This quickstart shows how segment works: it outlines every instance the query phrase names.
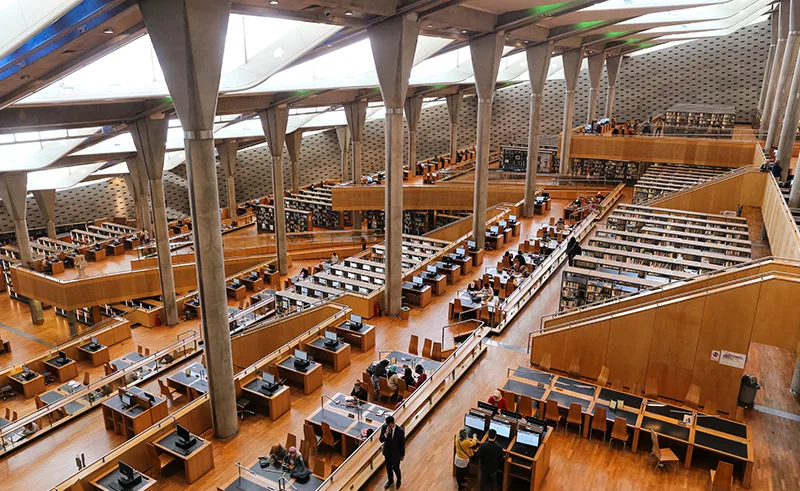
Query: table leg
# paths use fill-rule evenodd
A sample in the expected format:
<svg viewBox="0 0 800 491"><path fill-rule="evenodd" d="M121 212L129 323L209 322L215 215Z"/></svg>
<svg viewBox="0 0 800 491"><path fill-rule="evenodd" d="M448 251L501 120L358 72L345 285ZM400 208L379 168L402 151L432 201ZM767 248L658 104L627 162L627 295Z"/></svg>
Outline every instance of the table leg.
<svg viewBox="0 0 800 491"><path fill-rule="evenodd" d="M640 429L638 428L634 428L634 433L633 440L631 448L631 452L633 453L637 453L639 440L640 433Z"/></svg>
<svg viewBox="0 0 800 491"><path fill-rule="evenodd" d="M691 464L692 457L693 451L694 446L692 444L688 444L686 456L685 461L685 468L688 469L690 468Z"/></svg>

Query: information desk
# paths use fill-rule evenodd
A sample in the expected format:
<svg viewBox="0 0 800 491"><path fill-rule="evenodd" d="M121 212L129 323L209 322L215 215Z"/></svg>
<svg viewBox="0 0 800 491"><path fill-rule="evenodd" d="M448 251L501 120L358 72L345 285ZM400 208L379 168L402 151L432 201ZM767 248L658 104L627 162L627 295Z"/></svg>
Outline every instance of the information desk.
<svg viewBox="0 0 800 491"><path fill-rule="evenodd" d="M157 481L140 472L142 482L133 487L127 487L123 488L118 481L122 476L117 465L90 483L96 489L103 491L142 491L150 488L156 485Z"/></svg>
<svg viewBox="0 0 800 491"><path fill-rule="evenodd" d="M446 289L447 279L446 275L440 274L432 274L427 272L423 272L419 274L422 277L424 284L430 286L434 295L440 295L444 293Z"/></svg>
<svg viewBox="0 0 800 491"><path fill-rule="evenodd" d="M81 357L89 360L94 368L110 361L109 347L98 343L95 347L90 343L86 344L78 347L78 352Z"/></svg>
<svg viewBox="0 0 800 491"><path fill-rule="evenodd" d="M460 266L453 264L447 264L443 262L437 262L434 266L436 267L438 272L445 275L449 284L453 284L457 283L460 279L461 275L461 270Z"/></svg>
<svg viewBox="0 0 800 491"><path fill-rule="evenodd" d="M105 428L123 436L129 439L147 429L159 421L168 416L167 400L144 391L136 387L132 387L125 392L132 396L133 406L125 407L122 402L121 396L117 394L102 403L102 409Z"/></svg>
<svg viewBox="0 0 800 491"><path fill-rule="evenodd" d="M305 349L312 354L313 358L322 362L333 365L335 371L338 372L351 364L351 346L346 342L340 342L334 347L330 347L326 345L326 337L320 336L305 345Z"/></svg>
<svg viewBox="0 0 800 491"><path fill-rule="evenodd" d="M262 385L263 383L260 377L256 377L241 388L246 397L250 399L256 407L260 408L266 412L270 419L274 421L290 410L290 388L282 384L273 391L266 390Z"/></svg>
<svg viewBox="0 0 800 491"><path fill-rule="evenodd" d="M25 372L20 371L10 376L10 385L11 385L26 398L30 398L44 391L45 389L44 377L36 372L30 372L35 375L29 379L25 379L22 374Z"/></svg>
<svg viewBox="0 0 800 491"><path fill-rule="evenodd" d="M410 282L402 282L402 291L409 303L417 306L424 307L431 303L432 297L432 287L428 285L416 285Z"/></svg>
<svg viewBox="0 0 800 491"><path fill-rule="evenodd" d="M310 394L322 386L322 364L312 361L304 371L299 369L294 365L295 357L290 355L289 357L280 362L277 366L279 377L296 386L303 389L306 395Z"/></svg>
<svg viewBox="0 0 800 491"><path fill-rule="evenodd" d="M206 368L200 363L194 363L182 371L176 373L167 377L167 382L168 386L175 389L182 394L188 395L190 387L197 390L198 394L203 394L208 392L208 382Z"/></svg>
<svg viewBox="0 0 800 491"><path fill-rule="evenodd" d="M57 356L44 362L45 368L53 374L58 381L62 382L66 382L78 376L78 369L77 364L74 360L67 358L62 362Z"/></svg>
<svg viewBox="0 0 800 491"><path fill-rule="evenodd" d="M385 422L385 418L392 413L389 409L362 401L359 407L348 406L346 402L347 397L343 394L338 393L331 397L324 396L325 401L321 408L305 421L320 430L323 422L329 425L333 434L340 437L341 443L341 454L347 456L359 446L363 440L362 431L368 430L377 431Z"/></svg>
<svg viewBox="0 0 800 491"><path fill-rule="evenodd" d="M180 439L176 430L153 444L158 452L164 452L173 456L177 459L183 462L184 470L186 481L190 484L194 482L208 472L214 467L214 463L212 447L210 441L195 437L197 441L193 446L187 449L181 448L178 444Z"/></svg>
<svg viewBox="0 0 800 491"><path fill-rule="evenodd" d="M334 332L341 336L344 340L350 344L358 347L362 352L372 349L375 345L375 326L367 324L362 322L361 327L357 329L354 323L348 320L337 326L333 327Z"/></svg>

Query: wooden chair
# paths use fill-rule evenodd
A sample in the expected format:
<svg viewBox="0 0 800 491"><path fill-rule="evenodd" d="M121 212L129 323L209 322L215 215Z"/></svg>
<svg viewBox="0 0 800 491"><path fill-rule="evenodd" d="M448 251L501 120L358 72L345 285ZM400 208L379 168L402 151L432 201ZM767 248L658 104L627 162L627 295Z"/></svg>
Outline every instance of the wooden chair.
<svg viewBox="0 0 800 491"><path fill-rule="evenodd" d="M36 408L37 410L42 408L46 406L46 405L41 399L39 396L40 395L34 395L34 397Z"/></svg>
<svg viewBox="0 0 800 491"><path fill-rule="evenodd" d="M541 245L539 241L535 241L531 249L531 252L535 254L540 254L541 252Z"/></svg>
<svg viewBox="0 0 800 491"><path fill-rule="evenodd" d="M313 475L323 480L327 479L326 466L325 462L321 459L316 459L314 465L313 471Z"/></svg>
<svg viewBox="0 0 800 491"><path fill-rule="evenodd" d="M398 388L397 395L402 399L406 399L414 390L410 390L405 380L401 378L398 381Z"/></svg>
<svg viewBox="0 0 800 491"><path fill-rule="evenodd" d="M607 366L602 366L600 373L597 379L597 385L601 387L605 387L607 385L609 376L610 374L610 370Z"/></svg>
<svg viewBox="0 0 800 491"><path fill-rule="evenodd" d="M454 319L463 311L463 307L460 299L455 297L449 305L449 318Z"/></svg>
<svg viewBox="0 0 800 491"><path fill-rule="evenodd" d="M565 425L565 434L566 434L569 424L577 424L580 430L578 434L582 433L583 420L582 409L581 405L577 403L570 403Z"/></svg>
<svg viewBox="0 0 800 491"><path fill-rule="evenodd" d="M372 382L371 377L368 372L364 371L362 374L362 384L367 390L368 395L368 399L369 399L369 395L373 393L374 392L374 388Z"/></svg>
<svg viewBox="0 0 800 491"><path fill-rule="evenodd" d="M612 427L611 435L610 439L609 448L612 446L614 440L620 440L623 444L623 452L626 448L627 440L629 436L627 425L627 419L617 416Z"/></svg>
<svg viewBox="0 0 800 491"><path fill-rule="evenodd" d="M323 421L321 424L322 428L322 435L321 442L330 447L334 451L336 451L337 447L341 442L341 438L335 437L330 428L329 424Z"/></svg>
<svg viewBox="0 0 800 491"><path fill-rule="evenodd" d="M709 482L710 486L710 491L721 490L728 490L732 489L733 471L734 470L733 465L727 462L720 461L717 466L716 470L710 470Z"/></svg>
<svg viewBox="0 0 800 491"><path fill-rule="evenodd" d="M645 396L649 398L658 398L658 386L657 379L653 376L648 376L646 380L645 387Z"/></svg>
<svg viewBox="0 0 800 491"><path fill-rule="evenodd" d="M379 377L379 387L378 394L379 398L382 397L387 397L390 402L395 393L390 390L388 383L388 379L384 377Z"/></svg>
<svg viewBox="0 0 800 491"><path fill-rule="evenodd" d="M518 412L524 416L529 416L533 417L534 415L533 405L533 401L531 397L522 395L521 394L518 406Z"/></svg>
<svg viewBox="0 0 800 491"><path fill-rule="evenodd" d="M432 350L433 342L430 338L425 338L423 344L422 357L425 358L431 359L431 354Z"/></svg>
<svg viewBox="0 0 800 491"><path fill-rule="evenodd" d="M498 294L500 298L505 298L505 290L503 287L499 276L495 276L493 279L492 287L494 291Z"/></svg>
<svg viewBox="0 0 800 491"><path fill-rule="evenodd" d="M10 408L6 407L5 410L5 419L9 421L11 421L11 412Z"/></svg>
<svg viewBox="0 0 800 491"><path fill-rule="evenodd" d="M412 334L410 338L408 350L408 353L414 355L414 356L418 356L419 344L419 337L416 335Z"/></svg>
<svg viewBox="0 0 800 491"><path fill-rule="evenodd" d="M638 383L634 383L631 389L630 393L634 395L640 396L642 394L642 390L640 385Z"/></svg>
<svg viewBox="0 0 800 491"><path fill-rule="evenodd" d="M711 415L717 415L718 413L718 408L716 402L709 400L708 399L705 403L703 411L704 412Z"/></svg>
<svg viewBox="0 0 800 491"><path fill-rule="evenodd" d="M161 379L157 379L159 387L160 395L164 396L170 403L174 404L176 398L174 395L176 391L172 389L165 383Z"/></svg>
<svg viewBox="0 0 800 491"><path fill-rule="evenodd" d="M557 431L558 427L561 417L559 411L557 402L553 400L547 400L545 406L545 415L544 419L549 422L551 421L555 423L555 431Z"/></svg>
<svg viewBox="0 0 800 491"><path fill-rule="evenodd" d="M285 447L287 450L292 447L297 447L297 439L295 435L291 433L288 433L287 436L286 445Z"/></svg>
<svg viewBox="0 0 800 491"><path fill-rule="evenodd" d="M431 359L435 360L440 362L443 361L442 354L442 346L441 342L433 342L433 344L431 354Z"/></svg>
<svg viewBox="0 0 800 491"><path fill-rule="evenodd" d="M623 389L623 383L621 379L617 378L613 380L611 384L611 388L617 391L622 391Z"/></svg>
<svg viewBox="0 0 800 491"><path fill-rule="evenodd" d="M569 376L577 379L580 375L580 359L575 357L570 364L567 372Z"/></svg>
<svg viewBox="0 0 800 491"><path fill-rule="evenodd" d="M85 386L89 386L90 384L90 374L87 370L85 373L84 371L83 385Z"/></svg>
<svg viewBox="0 0 800 491"><path fill-rule="evenodd" d="M299 449L302 455L306 456L306 455L310 457L310 456L312 452L311 448L310 443L305 440L301 440ZM313 433L313 428L312 431Z"/></svg>
<svg viewBox="0 0 800 491"><path fill-rule="evenodd" d="M15 411L13 411L12 414L11 422L14 422L18 420L18 413Z"/></svg>
<svg viewBox="0 0 800 491"><path fill-rule="evenodd" d="M694 409L698 409L701 391L701 388L695 384L691 384L688 390L684 400L685 405Z"/></svg>
<svg viewBox="0 0 800 491"><path fill-rule="evenodd" d="M149 357L150 355L150 350L149 348L145 348L144 352L144 356Z"/></svg>
<svg viewBox="0 0 800 491"><path fill-rule="evenodd" d="M592 420L589 433L590 438L592 431L601 431L603 434L603 442L604 444L607 432L607 412L606 407L601 405L597 405Z"/></svg>
<svg viewBox="0 0 800 491"><path fill-rule="evenodd" d="M309 447L309 450L317 451L319 447L322 443L322 437L317 435L314 431L313 426L308 423L304 423L303 427L305 440ZM310 455L310 453L306 455Z"/></svg>
<svg viewBox="0 0 800 491"><path fill-rule="evenodd" d="M147 449L151 464L150 477L157 479L160 475L163 468L175 460L175 458L171 453L165 452L160 454L152 443L147 443Z"/></svg>
<svg viewBox="0 0 800 491"><path fill-rule="evenodd" d="M542 370L549 371L551 368L551 359L552 357L550 353L545 353L542 357L539 364L539 369Z"/></svg>
<svg viewBox="0 0 800 491"><path fill-rule="evenodd" d="M551 226L555 226L555 218L554 216L550 216L549 219L549 225Z"/></svg>
<svg viewBox="0 0 800 491"><path fill-rule="evenodd" d="M193 401L196 399L200 397L200 393L193 387L188 387L188 393L189 401Z"/></svg>
<svg viewBox="0 0 800 491"><path fill-rule="evenodd" d="M652 450L650 455L655 456L658 460L653 472L660 466L663 466L665 463L674 462L676 465L677 470L679 459L670 448L662 448L659 446L658 435L654 430L650 429L650 433L652 442Z"/></svg>
<svg viewBox="0 0 800 491"><path fill-rule="evenodd" d="M137 345L137 352L138 354L143 355L143 347L141 345Z"/></svg>
<svg viewBox="0 0 800 491"><path fill-rule="evenodd" d="M506 392L501 390L503 397L506 402L507 410L512 412L516 412L517 406L516 398L515 394L510 392Z"/></svg>

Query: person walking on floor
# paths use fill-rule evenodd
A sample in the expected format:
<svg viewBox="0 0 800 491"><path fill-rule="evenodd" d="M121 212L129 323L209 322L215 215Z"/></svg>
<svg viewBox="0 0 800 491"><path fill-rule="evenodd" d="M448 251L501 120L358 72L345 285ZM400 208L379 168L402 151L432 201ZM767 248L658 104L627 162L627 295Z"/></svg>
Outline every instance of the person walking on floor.
<svg viewBox="0 0 800 491"><path fill-rule="evenodd" d="M479 489L482 491L496 491L497 473L504 467L504 450L496 441L497 435L495 429L490 429L487 437L488 441L480 446L477 455L480 465L481 476Z"/></svg>
<svg viewBox="0 0 800 491"><path fill-rule="evenodd" d="M401 488L401 479L400 462L404 459L405 447L405 436L403 428L396 425L393 416L386 416L386 422L382 429L379 439L383 446L382 452L384 456L388 479L384 486L385 490L395 484L394 477L396 475L396 489Z"/></svg>

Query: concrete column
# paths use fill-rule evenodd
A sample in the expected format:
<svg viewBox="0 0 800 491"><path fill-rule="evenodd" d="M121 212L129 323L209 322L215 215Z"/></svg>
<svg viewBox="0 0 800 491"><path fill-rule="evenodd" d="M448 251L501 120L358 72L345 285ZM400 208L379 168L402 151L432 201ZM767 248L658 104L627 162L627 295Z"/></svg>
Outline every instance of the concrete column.
<svg viewBox="0 0 800 491"><path fill-rule="evenodd" d="M75 310L65 310L64 313L68 323L68 327L70 335L73 336L78 334L78 327L77 318Z"/></svg>
<svg viewBox="0 0 800 491"><path fill-rule="evenodd" d="M33 257L26 219L27 197L27 173L6 173L0 174L0 195L6 208L14 223L17 242L21 257L22 267L28 269L33 269ZM32 323L40 325L44 323L43 308L40 301L30 298L28 300Z"/></svg>
<svg viewBox="0 0 800 491"><path fill-rule="evenodd" d="M779 13L779 30L774 59L770 76L770 81L761 120L761 130L768 130L771 123L771 119L775 101L777 95L784 55L786 54L786 41L789 33L790 13L790 5L789 0L782 0L777 6Z"/></svg>
<svg viewBox="0 0 800 491"><path fill-rule="evenodd" d="M446 101L450 119L450 154L451 162L455 164L455 157L458 150L457 143L458 119L459 113L461 109L463 100L463 95L460 93L450 95L446 96Z"/></svg>
<svg viewBox="0 0 800 491"><path fill-rule="evenodd" d="M422 108L423 98L418 96L407 98L404 105L404 109L409 135L408 164L409 166L409 177L412 178L416 176L417 150L417 131Z"/></svg>
<svg viewBox="0 0 800 491"><path fill-rule="evenodd" d="M787 178L797 131L798 124L800 124L800 56L796 62L788 99L785 118L779 141L777 159L781 162L784 169L782 178ZM800 207L800 178L795 177L793 181L788 202L789 206L793 208ZM794 174L797 176L797 169Z"/></svg>
<svg viewBox="0 0 800 491"><path fill-rule="evenodd" d="M139 6L184 131L190 202L193 224L199 292L202 312L201 318L210 394L212 423L215 437L225 440L234 437L238 431L230 335L228 325L227 303L216 165L214 151L213 126L224 47L230 10L230 0L191 2L183 0L140 0Z"/></svg>
<svg viewBox="0 0 800 491"><path fill-rule="evenodd" d="M167 325L172 326L178 323L177 303L171 254L169 244L169 235L163 184L163 170L168 124L168 120L160 113L160 119L146 118L137 120L128 126L147 176L149 183L152 206L155 237L162 291L162 298Z"/></svg>
<svg viewBox="0 0 800 491"><path fill-rule="evenodd" d="M531 102L529 126L528 153L526 171L526 180L523 211L524 217L534 217L534 209L538 160L538 151L541 127L543 94L552 54L553 43L549 42L532 46L526 50L528 71L531 88Z"/></svg>
<svg viewBox="0 0 800 491"><path fill-rule="evenodd" d="M407 95L408 83L420 29L416 14L405 16L398 16L369 28L367 33L370 40L381 92L386 111L385 126L385 172L386 176L385 195L385 282L384 309L389 316L399 316L402 299L402 255L403 207L402 196L403 188L403 105Z"/></svg>
<svg viewBox="0 0 800 491"><path fill-rule="evenodd" d="M149 186L146 172L140 160L138 155L125 160L130 174L126 178L126 182L133 195L136 210L137 228L149 231L152 236L153 230L149 205Z"/></svg>
<svg viewBox="0 0 800 491"><path fill-rule="evenodd" d="M237 213L237 204L235 192L235 180L237 160L238 142L234 140L232 141L227 141L217 146L217 150L226 180L228 217L235 217Z"/></svg>
<svg viewBox="0 0 800 491"><path fill-rule="evenodd" d="M762 87L760 95L758 108L759 118L763 111L770 81L770 77L773 63L774 61L779 29L779 15L777 12L773 12L770 17L771 23L771 40L765 65L764 74L762 81Z"/></svg>
<svg viewBox="0 0 800 491"><path fill-rule="evenodd" d="M299 155L301 150L302 138L302 130L299 129L286 135L286 145L289 155L291 163L291 175L292 193L299 193Z"/></svg>
<svg viewBox="0 0 800 491"><path fill-rule="evenodd" d="M607 72L608 88L605 112L605 117L610 119L613 115L613 108L615 93L615 86L619 70L620 70L621 64L623 58L621 54L606 58L606 66Z"/></svg>
<svg viewBox="0 0 800 491"><path fill-rule="evenodd" d="M800 397L800 359L797 360L793 375L790 390L792 394L796 397Z"/></svg>
<svg viewBox="0 0 800 491"><path fill-rule="evenodd" d="M789 32L785 44L785 49L769 125L765 148L770 149L777 144L785 114L789 95L789 86L791 82L800 47L800 0L791 0L789 26Z"/></svg>
<svg viewBox="0 0 800 491"><path fill-rule="evenodd" d="M282 155L288 121L288 105L283 104L260 111L259 115L272 156L273 163L272 172L277 255L278 263L278 269L281 275L286 275L288 271L287 248L285 217L283 169Z"/></svg>
<svg viewBox="0 0 800 491"><path fill-rule="evenodd" d="M351 138L349 126L337 126L336 131L341 153L341 164L342 182L350 181L349 162L350 142Z"/></svg>
<svg viewBox="0 0 800 491"><path fill-rule="evenodd" d="M362 141L367 109L367 102L363 100L359 100L345 104L344 109L348 126L351 134L353 147L353 181L355 185L360 185L362 176ZM363 216L363 211L353 211L353 219L354 229L359 230L362 228Z"/></svg>
<svg viewBox="0 0 800 491"><path fill-rule="evenodd" d="M505 37L504 30L470 40L469 44L472 63L474 68L477 96L478 100L477 125L476 155L473 215L473 238L478 248L484 248L485 240L488 187L491 114L491 109Z"/></svg>
<svg viewBox="0 0 800 491"><path fill-rule="evenodd" d="M569 173L571 168L570 155L570 149L574 114L575 92L584 52L582 48L574 50L567 51L562 54L566 84L565 96L564 116L562 130L561 154L560 167L560 174L565 174Z"/></svg>
<svg viewBox="0 0 800 491"><path fill-rule="evenodd" d="M596 108L601 78L606 57L605 52L601 52L588 57L588 68L590 80L589 98L587 116L587 124L591 124L595 120L596 114Z"/></svg>
<svg viewBox="0 0 800 491"><path fill-rule="evenodd" d="M48 237L52 239L55 239L57 235L54 221L55 219L55 208L56 192L54 188L50 190L44 190L34 191L33 194L40 210L45 217Z"/></svg>

